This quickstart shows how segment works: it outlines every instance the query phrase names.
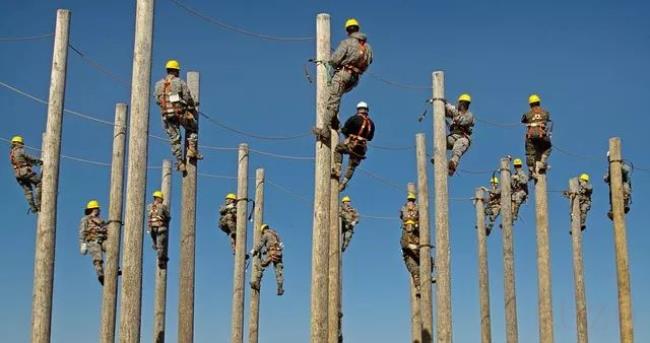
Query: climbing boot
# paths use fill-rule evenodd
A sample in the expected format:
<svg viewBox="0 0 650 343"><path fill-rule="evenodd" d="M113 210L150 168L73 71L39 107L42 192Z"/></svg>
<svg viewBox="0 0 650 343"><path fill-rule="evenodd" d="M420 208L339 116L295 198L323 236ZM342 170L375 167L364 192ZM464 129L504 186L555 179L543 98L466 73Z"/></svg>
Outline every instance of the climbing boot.
<svg viewBox="0 0 650 343"><path fill-rule="evenodd" d="M282 296L284 293L283 285L279 284L277 290L277 294L278 296Z"/></svg>
<svg viewBox="0 0 650 343"><path fill-rule="evenodd" d="M340 177L341 169L341 164L339 163L335 163L335 167L334 165L331 169L331 177L337 179L341 178Z"/></svg>
<svg viewBox="0 0 650 343"><path fill-rule="evenodd" d="M166 269L167 265L167 263L169 260L169 258L165 257L163 257L158 259L158 267L161 269Z"/></svg>
<svg viewBox="0 0 650 343"><path fill-rule="evenodd" d="M98 277L97 277L99 282L103 287L104 285L104 275L98 275Z"/></svg>
<svg viewBox="0 0 650 343"><path fill-rule="evenodd" d="M316 139L324 143L329 142L331 137L330 134L330 130L327 128L321 128L315 127L311 130L316 137Z"/></svg>
<svg viewBox="0 0 650 343"><path fill-rule="evenodd" d="M186 172L186 166L184 162L182 161L177 161L175 165L176 166L176 170L183 173Z"/></svg>
<svg viewBox="0 0 650 343"><path fill-rule="evenodd" d="M346 187L349 180L348 178L344 177L342 181L340 182L339 187L339 192L342 192Z"/></svg>
<svg viewBox="0 0 650 343"><path fill-rule="evenodd" d="M259 281L251 281L250 284L251 288L256 290L259 291L260 289L260 285Z"/></svg>
<svg viewBox="0 0 650 343"><path fill-rule="evenodd" d="M448 174L449 176L453 176L456 170L457 166L457 162L453 160L450 160L448 163Z"/></svg>

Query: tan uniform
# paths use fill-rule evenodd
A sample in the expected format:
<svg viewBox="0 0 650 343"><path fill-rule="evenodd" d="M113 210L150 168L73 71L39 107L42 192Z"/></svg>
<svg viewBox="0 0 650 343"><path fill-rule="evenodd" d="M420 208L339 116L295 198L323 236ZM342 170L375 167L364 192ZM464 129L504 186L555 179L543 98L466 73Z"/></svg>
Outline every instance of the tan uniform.
<svg viewBox="0 0 650 343"><path fill-rule="evenodd" d="M235 253L236 235L236 226L237 212L236 201L230 200L227 199L225 203L220 207L219 212L220 213L219 226L222 231L228 235L231 241L231 246L234 254Z"/></svg>
<svg viewBox="0 0 650 343"><path fill-rule="evenodd" d="M342 232L343 238L342 247L342 251L346 250L350 243L353 235L355 226L358 224L359 218L359 213L348 202L344 202L341 206L340 215L342 222Z"/></svg>
<svg viewBox="0 0 650 343"><path fill-rule="evenodd" d="M512 176L511 181L511 196L512 204L511 209L513 222L517 220L520 207L526 200L529 192L528 187L528 175L524 172L522 168L515 168L515 172Z"/></svg>
<svg viewBox="0 0 650 343"><path fill-rule="evenodd" d="M500 213L501 205L501 188L497 185L493 185L491 189L488 192L488 201L485 208L485 213L487 217L486 234L489 236L496 220Z"/></svg>
<svg viewBox="0 0 650 343"><path fill-rule="evenodd" d="M81 247L85 246L87 247L87 251L91 256L96 273L101 282L103 282L104 271L103 270L103 254L106 250L104 244L107 238L107 224L101 217L91 214L83 216L80 223L79 239Z"/></svg>
<svg viewBox="0 0 650 343"><path fill-rule="evenodd" d="M471 138L473 127L475 123L473 114L468 109L464 112L459 111L456 107L450 104L445 104L445 116L451 120L449 127L449 133L447 137L447 150L451 150L451 155L449 162L454 164L454 171L459 162L461 157L469 148L471 144Z"/></svg>
<svg viewBox="0 0 650 343"><path fill-rule="evenodd" d="M42 162L38 159L31 156L24 151L23 145L15 144L11 146L10 155L10 161L17 181L23 190L28 203L33 212L38 212L40 208L41 182L41 176L33 171L33 166L42 165Z"/></svg>
<svg viewBox="0 0 650 343"><path fill-rule="evenodd" d="M551 142L550 127L550 113L538 106L532 108L522 116L521 122L527 126L525 140L526 159L528 167L532 174L535 170L535 163L540 161L545 170L550 155L552 146Z"/></svg>
<svg viewBox="0 0 650 343"><path fill-rule="evenodd" d="M251 287L257 290L260 290L260 283L263 276L263 272L266 267L273 263L278 291L278 295L282 295L283 291L283 284L284 280L283 275L283 245L279 235L274 229L266 228L263 232L259 242L253 249L253 255L260 254L261 262L259 267L255 268L251 283Z"/></svg>
<svg viewBox="0 0 650 343"><path fill-rule="evenodd" d="M400 242L402 250L403 257L406 267L412 278L418 294L420 289L420 272L419 268L420 264L420 255L419 224L419 213L417 205L414 201L408 201L402 208L400 214L400 218L402 221L402 233Z"/></svg>
<svg viewBox="0 0 650 343"><path fill-rule="evenodd" d="M171 219L168 208L162 203L158 203L154 201L153 203L149 204L147 211L148 215L148 225L150 229L150 233L153 243L153 249L157 251L158 263L161 268L166 266L166 263L168 259L167 255L168 245L168 233L169 223Z"/></svg>

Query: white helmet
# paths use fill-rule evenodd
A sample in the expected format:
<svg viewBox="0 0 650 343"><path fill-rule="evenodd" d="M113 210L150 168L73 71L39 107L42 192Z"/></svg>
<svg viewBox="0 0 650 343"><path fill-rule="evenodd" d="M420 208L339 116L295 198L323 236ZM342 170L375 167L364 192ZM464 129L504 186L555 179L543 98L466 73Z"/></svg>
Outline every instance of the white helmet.
<svg viewBox="0 0 650 343"><path fill-rule="evenodd" d="M368 104L366 102L362 101L358 103L356 107L357 109L357 110L362 108L369 109Z"/></svg>

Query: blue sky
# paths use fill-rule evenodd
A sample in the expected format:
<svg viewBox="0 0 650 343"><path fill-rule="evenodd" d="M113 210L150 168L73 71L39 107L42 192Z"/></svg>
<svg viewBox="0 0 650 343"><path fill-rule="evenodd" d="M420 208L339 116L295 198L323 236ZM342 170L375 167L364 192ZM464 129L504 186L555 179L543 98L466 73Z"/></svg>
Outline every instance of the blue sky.
<svg viewBox="0 0 650 343"><path fill-rule="evenodd" d="M417 119L430 95L431 71L445 70L447 97L468 91L473 97L472 110L479 119L502 123L517 123L531 91L539 93L555 122L554 143L574 156L555 150L550 159L549 190L565 190L569 178L586 171L594 179L594 201L584 238L584 254L590 341L611 342L618 340L616 277L612 225L606 217L608 206L607 187L602 181L608 137L622 137L624 157L635 163L633 204L627 220L636 341L650 341L650 295L646 291L650 278L647 221L650 158L645 150L649 120L643 103L650 91L650 24L646 17L650 4L641 1L519 2L387 2L246 1L210 3L193 0L186 3L203 13L252 31L279 36L314 36L316 12L331 13L333 45L344 36L342 25L346 17L358 17L375 50L375 62L369 70L382 78L418 87L393 87L368 74L343 100L341 116L346 118L360 99L369 102L377 128L375 144L393 147L413 146L415 133L425 132L430 146L432 125L430 115L420 124ZM271 42L218 28L181 10L169 0L157 2L155 17L152 82L163 76L166 58L180 59L184 70L201 71L201 109L214 118L239 129L266 135L291 135L307 132L314 123L314 88L305 79L304 66L314 54L314 42ZM292 195L267 183L265 220L279 231L285 241L286 295L276 298L271 272L264 279L260 329L263 342L303 343L309 338L313 165L310 161L279 159L252 153L249 172L252 177L256 168L265 168L268 180L291 191ZM399 221L363 218L344 260L344 329L347 342L406 342L410 334L407 273L399 251ZM63 159L61 164L54 291L53 342L86 342L98 340L101 294L89 257L78 254L77 227L85 202L94 197L107 206L109 168ZM134 19L134 2L115 2L7 0L0 14L0 37L27 36L53 32L56 7L72 9L71 44L130 85ZM201 177L198 190L195 342L226 342L230 334L232 258L227 238L216 226L218 206L226 193L236 189L235 180ZM4 218L4 248L0 250L0 334L8 343L29 341L35 218L25 214L27 207L8 164L0 170L0 217ZM474 207L470 201L451 201L450 212L453 330L455 342L477 342L480 336ZM390 181L383 182L359 170L346 192L364 215L396 218L408 182L415 180L415 152L371 149L361 168ZM553 191L549 196L550 233L555 341L575 342L575 318L568 201ZM65 106L112 122L115 102L129 102L129 89L95 69L70 50ZM538 333L533 193L514 229L517 297L520 339L535 341ZM0 43L0 80L41 98L47 99L51 59L51 39ZM523 133L521 127L504 128L478 122L473 143L460 168L472 171L493 170L503 155L523 155ZM68 114L64 117L62 153L101 162L110 162L112 128ZM5 113L0 138L22 133L30 145L39 146L47 112L44 106L0 86L0 97ZM313 141L309 138L286 141L266 141L240 136L203 120L199 140L208 146L232 147L246 141L253 149L295 156L313 155ZM173 176L167 327L168 341L175 341L177 324L180 175ZM503 282L500 231L488 239L493 341L504 342ZM145 236L142 323L142 340L151 341L155 256ZM236 176L236 152L206 150L200 173ZM449 183L450 197L471 198L476 187L488 183L489 174L458 173ZM150 139L148 164L155 166L171 156L168 145ZM147 179L147 195L160 185L160 170L151 169ZM150 133L163 136L157 110L151 105Z"/></svg>

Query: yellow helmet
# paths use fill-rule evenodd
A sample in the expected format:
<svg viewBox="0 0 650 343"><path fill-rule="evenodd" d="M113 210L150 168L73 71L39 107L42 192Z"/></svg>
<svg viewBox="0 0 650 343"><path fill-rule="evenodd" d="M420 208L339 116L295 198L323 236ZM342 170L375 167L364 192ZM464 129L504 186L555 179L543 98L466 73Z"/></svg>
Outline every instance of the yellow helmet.
<svg viewBox="0 0 650 343"><path fill-rule="evenodd" d="M516 158L515 160L514 158L513 165L516 166L522 166L522 160L518 158Z"/></svg>
<svg viewBox="0 0 650 343"><path fill-rule="evenodd" d="M465 101L469 103L471 103L471 96L469 94L465 93L464 93L460 95L458 99L459 103L461 101Z"/></svg>
<svg viewBox="0 0 650 343"><path fill-rule="evenodd" d="M348 196L344 196L342 199L342 202L350 202L351 200L352 199Z"/></svg>
<svg viewBox="0 0 650 343"><path fill-rule="evenodd" d="M493 184L497 184L499 183L499 179L495 176L496 177L492 177L490 181Z"/></svg>
<svg viewBox="0 0 650 343"><path fill-rule="evenodd" d="M163 191L157 190L153 192L152 196L155 198L165 199L164 198L164 196L162 192Z"/></svg>
<svg viewBox="0 0 650 343"><path fill-rule="evenodd" d="M581 180L587 182L589 182L590 178L590 176L588 174L584 173L582 173L579 178Z"/></svg>
<svg viewBox="0 0 650 343"><path fill-rule="evenodd" d="M269 225L265 223L266 224L262 224L260 227L260 231L264 231L264 230L269 228Z"/></svg>
<svg viewBox="0 0 650 343"><path fill-rule="evenodd" d="M234 200L238 199L237 198L237 196L233 193L228 193L225 197L225 199Z"/></svg>
<svg viewBox="0 0 650 343"><path fill-rule="evenodd" d="M531 94L528 99L529 104L538 103L542 102L541 101L541 98L536 94Z"/></svg>
<svg viewBox="0 0 650 343"><path fill-rule="evenodd" d="M350 18L346 20L345 25L345 26L346 31L349 27L354 26L360 27L359 22L354 18Z"/></svg>
<svg viewBox="0 0 650 343"><path fill-rule="evenodd" d="M86 208L87 210L94 209L99 209L100 207L100 205L98 201L96 200L91 200L87 203Z"/></svg>
<svg viewBox="0 0 650 343"><path fill-rule="evenodd" d="M12 143L17 143L24 144L24 140L22 136L17 136L19 135L12 137L11 142Z"/></svg>
<svg viewBox="0 0 650 343"><path fill-rule="evenodd" d="M180 63L176 60L171 59L166 62L165 67L167 69L180 70Z"/></svg>
<svg viewBox="0 0 650 343"><path fill-rule="evenodd" d="M417 198L415 193L409 192L408 192L407 196L407 200L416 200L416 198Z"/></svg>

